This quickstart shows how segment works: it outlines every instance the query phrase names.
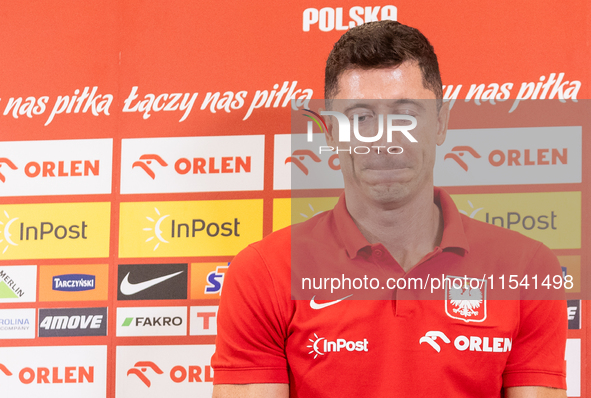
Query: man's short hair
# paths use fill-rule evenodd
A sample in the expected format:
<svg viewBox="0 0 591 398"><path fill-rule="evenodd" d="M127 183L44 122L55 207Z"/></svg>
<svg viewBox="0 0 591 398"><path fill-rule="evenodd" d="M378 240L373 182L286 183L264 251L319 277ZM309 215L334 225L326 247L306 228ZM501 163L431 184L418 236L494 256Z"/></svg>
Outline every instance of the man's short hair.
<svg viewBox="0 0 591 398"><path fill-rule="evenodd" d="M442 83L436 54L428 39L418 30L395 21L386 20L366 23L351 29L342 36L335 44L328 58L325 71L325 99L330 100L338 93L338 79L343 72L352 69L376 69L396 67L406 61L415 61L421 69L424 87L432 91L440 104L443 96Z"/></svg>

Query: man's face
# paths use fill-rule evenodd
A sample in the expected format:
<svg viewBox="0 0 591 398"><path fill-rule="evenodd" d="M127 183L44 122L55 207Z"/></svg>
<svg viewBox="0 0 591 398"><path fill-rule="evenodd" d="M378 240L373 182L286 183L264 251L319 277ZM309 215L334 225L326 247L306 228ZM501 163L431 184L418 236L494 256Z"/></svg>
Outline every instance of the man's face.
<svg viewBox="0 0 591 398"><path fill-rule="evenodd" d="M367 70L355 69L346 71L339 77L337 93L332 102L332 110L345 114L353 127L355 114L359 115L359 130L362 136L375 136L378 128L378 115L383 115L384 131L381 140L374 142L359 142L351 132L351 142L338 142L338 125L333 117L327 118L328 127L327 138L328 145L340 148L339 158L344 178L347 195L361 195L362 199L372 200L382 204L400 205L410 200L422 189L432 189L436 146L444 143L447 126L448 107L445 103L438 112L435 94L423 86L423 76L417 63L405 62L399 66L394 68ZM392 132L392 142L387 142L387 122L386 118L388 114L398 114L415 116L418 126L409 132L419 142L413 143L399 131ZM373 148L366 154L349 153L342 150L357 146L375 147L384 146L380 150ZM389 154L385 149L392 146L399 146L403 148L402 154ZM397 124L405 125L405 121Z"/></svg>

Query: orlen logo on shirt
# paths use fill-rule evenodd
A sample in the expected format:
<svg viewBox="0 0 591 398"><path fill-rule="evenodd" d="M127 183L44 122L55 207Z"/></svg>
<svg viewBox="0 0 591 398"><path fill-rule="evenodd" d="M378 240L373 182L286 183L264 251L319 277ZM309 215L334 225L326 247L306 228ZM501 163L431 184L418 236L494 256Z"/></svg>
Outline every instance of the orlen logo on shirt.
<svg viewBox="0 0 591 398"><path fill-rule="evenodd" d="M334 352L351 352L355 351L360 352L368 352L368 340L366 339L356 341L352 340L350 341L342 338L338 338L334 340L329 340L326 338L320 337L314 332L314 338L310 338L309 340L311 344L305 346L311 350L307 353L314 355L314 360L319 356L327 355L327 353Z"/></svg>
<svg viewBox="0 0 591 398"><path fill-rule="evenodd" d="M494 337L489 337L469 336L459 335L453 340L453 345L457 351L462 351L494 352L498 353L511 351L512 345L512 338ZM451 344L451 340L444 332L438 331L428 331L419 340L419 344L427 343L430 346L437 352L441 352L443 346Z"/></svg>
<svg viewBox="0 0 591 398"><path fill-rule="evenodd" d="M61 195L92 194L102 194L111 193L112 145L112 139L89 139L83 140L23 141L3 142L0 152L0 196Z"/></svg>
<svg viewBox="0 0 591 398"><path fill-rule="evenodd" d="M438 149L434 175L435 185L446 186L529 184L580 183L582 166L581 149L582 132L580 127L542 127L540 128L516 128L449 130L444 144Z"/></svg>
<svg viewBox="0 0 591 398"><path fill-rule="evenodd" d="M397 8L391 4L384 6L367 6L363 7L357 6L346 9L342 7L325 7L320 9L314 8L308 8L303 11L303 32L309 32L312 26L323 32L329 32L334 30L343 31L368 22L383 20L397 20Z"/></svg>
<svg viewBox="0 0 591 398"><path fill-rule="evenodd" d="M244 136L195 137L124 139L122 143L121 194L227 191L263 190L264 135Z"/></svg>

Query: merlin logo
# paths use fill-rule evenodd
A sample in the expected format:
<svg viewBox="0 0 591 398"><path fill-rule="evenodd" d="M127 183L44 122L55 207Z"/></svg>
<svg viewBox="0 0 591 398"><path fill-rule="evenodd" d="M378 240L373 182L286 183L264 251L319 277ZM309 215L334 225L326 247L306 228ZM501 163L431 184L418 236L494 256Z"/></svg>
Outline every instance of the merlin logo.
<svg viewBox="0 0 591 398"><path fill-rule="evenodd" d="M107 336L107 308L65 308L61 309L39 309L39 337L85 336Z"/></svg>
<svg viewBox="0 0 591 398"><path fill-rule="evenodd" d="M58 275L53 277L52 290L60 291L75 292L80 291L95 290L95 275L77 274L67 274L65 275Z"/></svg>
<svg viewBox="0 0 591 398"><path fill-rule="evenodd" d="M458 163L465 171L468 171L468 164L463 161L461 157L463 157L465 153L469 153L473 157L477 159L482 157L470 146L456 146L452 148L452 152L445 155L443 160L451 159ZM453 152L458 152L456 153Z"/></svg>
<svg viewBox="0 0 591 398"><path fill-rule="evenodd" d="M150 300L173 299L187 299L187 276L188 264L135 264L133 265L119 265L118 278L119 285L118 300Z"/></svg>
<svg viewBox="0 0 591 398"><path fill-rule="evenodd" d="M489 352L494 352L499 353L511 351L512 345L512 338L467 336L460 335L455 338L453 345L458 351ZM448 344L452 341L441 331L429 331L419 339L419 344L426 343L432 347L437 353L441 352L441 346L437 343L437 339L441 339L443 343Z"/></svg>
<svg viewBox="0 0 591 398"><path fill-rule="evenodd" d="M159 155L153 154L146 154L141 156L140 156L139 160L133 163L132 168L139 167L143 169L154 181L155 177L155 173L149 166L154 160L163 167L167 167L168 165Z"/></svg>
<svg viewBox="0 0 591 398"><path fill-rule="evenodd" d="M315 332L314 335L315 339L308 339L313 344L305 347L312 349L307 353L314 354L314 360L320 355L324 355L329 352L339 352L343 349L350 352L356 351L361 352L368 352L368 340L364 339L359 341L349 341L339 338L334 341L330 341L323 337L319 337Z"/></svg>
<svg viewBox="0 0 591 398"><path fill-rule="evenodd" d="M13 170L17 170L18 168L10 159L3 157L1 158L0 159L0 166L1 168L2 164L6 164L7 166ZM0 175L0 181L2 181L4 183L6 181L5 177L1 172Z"/></svg>
<svg viewBox="0 0 591 398"><path fill-rule="evenodd" d="M37 266L0 266L0 302L32 302L36 301L36 288Z"/></svg>
<svg viewBox="0 0 591 398"><path fill-rule="evenodd" d="M135 363L134 367L127 371L127 376L132 374L137 376L147 387L151 387L151 381L147 378L145 374L148 369L149 368L158 375L163 374L163 372L154 362L148 361L140 361Z"/></svg>

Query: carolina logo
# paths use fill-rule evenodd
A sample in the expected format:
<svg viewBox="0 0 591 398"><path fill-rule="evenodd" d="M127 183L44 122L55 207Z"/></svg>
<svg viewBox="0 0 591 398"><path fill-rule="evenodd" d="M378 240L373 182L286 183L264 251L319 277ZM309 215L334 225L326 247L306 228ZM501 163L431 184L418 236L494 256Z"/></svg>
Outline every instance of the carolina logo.
<svg viewBox="0 0 591 398"><path fill-rule="evenodd" d="M154 252L159 247L160 243L170 243L165 240L162 236L161 224L169 215L162 216L157 208L154 208L155 212L160 217L156 220L150 217L146 216L147 220L153 223L155 223L154 228L144 228L143 231L153 231L154 236L148 237L145 242L148 242L152 240L156 237L159 240L154 247Z"/></svg>
<svg viewBox="0 0 591 398"><path fill-rule="evenodd" d="M151 381L146 377L145 373L149 367L151 369L158 375L163 374L163 372L154 362L148 361L140 361L135 363L134 367L130 368L127 372L127 376L133 374L137 376L147 387L151 387Z"/></svg>
<svg viewBox="0 0 591 398"><path fill-rule="evenodd" d="M315 332L314 335L315 339L308 339L313 344L305 346L312 349L307 353L314 354L314 360L320 355L324 355L328 352L339 352L343 349L350 352L356 351L361 352L368 352L368 340L364 339L359 341L349 341L339 338L334 341L330 341L323 337L319 337Z"/></svg>
<svg viewBox="0 0 591 398"><path fill-rule="evenodd" d="M466 171L468 171L468 164L461 159L467 151L471 156L475 158L482 158L472 147L468 146L456 146L452 148L452 152L449 153L444 156L444 161L448 159L452 159L461 167Z"/></svg>
<svg viewBox="0 0 591 398"><path fill-rule="evenodd" d="M6 164L7 166L13 170L17 170L17 166L10 160L7 158L4 157L0 158L0 166L1 168L2 164ZM0 175L0 181L2 181L4 183L6 181L5 177L1 172Z"/></svg>
<svg viewBox="0 0 591 398"><path fill-rule="evenodd" d="M486 318L486 292L487 280L481 279L450 276L446 276L444 283L446 288L445 311L449 317L467 322L483 322Z"/></svg>
<svg viewBox="0 0 591 398"><path fill-rule="evenodd" d="M168 165L159 155L155 154L146 154L141 156L140 156L139 160L133 163L132 168L139 167L143 169L152 179L155 179L155 174L153 170L148 166L154 161L158 162L162 167L167 167Z"/></svg>

